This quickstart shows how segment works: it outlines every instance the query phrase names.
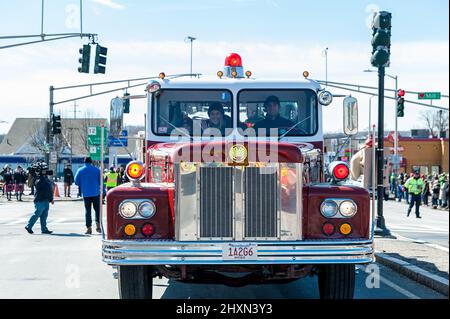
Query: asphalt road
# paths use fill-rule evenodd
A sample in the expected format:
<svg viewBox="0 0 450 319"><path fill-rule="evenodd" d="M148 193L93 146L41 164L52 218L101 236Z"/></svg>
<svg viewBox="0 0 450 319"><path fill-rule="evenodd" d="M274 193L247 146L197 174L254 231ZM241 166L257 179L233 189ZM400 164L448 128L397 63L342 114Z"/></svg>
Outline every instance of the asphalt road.
<svg viewBox="0 0 450 319"><path fill-rule="evenodd" d="M443 210L436 210L423 205L420 207L421 219L417 219L415 216L415 206L413 209L409 217L406 217L408 206L404 201L400 203L392 200L384 201L384 213L386 225L392 233L400 235L404 237L437 245L447 248L448 252L449 244L449 211Z"/></svg>
<svg viewBox="0 0 450 319"><path fill-rule="evenodd" d="M84 214L82 202L58 202L51 207L48 226L55 233L51 235L41 235L38 222L34 228L35 234L30 235L23 229L34 207L31 202L7 202L0 198L0 239L2 247L0 254L0 298L57 298L61 299L72 298L90 299L95 298L118 298L117 281L113 277L114 269L101 262L101 234L84 235ZM161 279L154 279L154 299L179 298L183 299L204 298L218 299L223 298L244 298L248 299L269 298L315 299L319 298L316 277L300 279L290 284L268 285L255 285L238 288L214 285L187 284ZM374 263L367 268L358 266L355 299L428 299L433 298L446 299L446 297L400 275L390 269ZM379 276L373 275L374 269Z"/></svg>

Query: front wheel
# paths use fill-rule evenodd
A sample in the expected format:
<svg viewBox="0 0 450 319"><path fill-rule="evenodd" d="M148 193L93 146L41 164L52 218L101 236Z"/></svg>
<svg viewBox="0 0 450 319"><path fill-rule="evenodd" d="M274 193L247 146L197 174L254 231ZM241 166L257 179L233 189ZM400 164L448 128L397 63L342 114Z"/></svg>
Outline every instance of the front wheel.
<svg viewBox="0 0 450 319"><path fill-rule="evenodd" d="M318 276L319 290L321 299L353 299L355 282L355 265L351 264L339 264L335 265L324 265L320 266Z"/></svg>
<svg viewBox="0 0 450 319"><path fill-rule="evenodd" d="M152 299L153 281L153 266L118 266L118 275L119 295L121 299Z"/></svg>

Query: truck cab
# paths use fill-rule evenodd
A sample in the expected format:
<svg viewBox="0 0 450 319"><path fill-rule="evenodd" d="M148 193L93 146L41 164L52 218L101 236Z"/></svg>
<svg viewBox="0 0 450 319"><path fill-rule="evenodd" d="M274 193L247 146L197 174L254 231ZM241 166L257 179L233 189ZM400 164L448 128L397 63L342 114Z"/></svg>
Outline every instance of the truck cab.
<svg viewBox="0 0 450 319"><path fill-rule="evenodd" d="M146 91L148 100L145 162L132 161L125 169L131 182L110 190L106 197L107 215L106 236L103 241L103 261L117 268L120 298L151 298L153 278L162 276L182 282L223 284L233 286L253 284L290 282L306 276L317 276L321 299L347 299L353 297L355 281L355 265L373 262L373 223L367 190L347 182L350 167L344 162L334 161L325 167L323 160L323 128L322 113L332 101L332 94L326 91L304 71L304 79L284 80L255 79L250 71L244 72L241 57L233 52L226 59L224 68L214 78L184 77L166 77L164 73L148 84ZM353 97L344 114L349 114L358 105ZM354 124L354 117L344 123Z"/></svg>

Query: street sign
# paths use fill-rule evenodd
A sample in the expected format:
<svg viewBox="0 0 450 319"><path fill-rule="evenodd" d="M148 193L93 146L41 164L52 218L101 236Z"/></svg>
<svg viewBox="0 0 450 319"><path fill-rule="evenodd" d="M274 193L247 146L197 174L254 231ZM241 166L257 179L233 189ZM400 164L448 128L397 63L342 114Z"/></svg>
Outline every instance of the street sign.
<svg viewBox="0 0 450 319"><path fill-rule="evenodd" d="M89 154L92 160L99 161L101 160L101 146L95 145L90 145L89 148Z"/></svg>
<svg viewBox="0 0 450 319"><path fill-rule="evenodd" d="M439 92L422 92L418 93L418 99L421 100L428 100L441 99L441 93Z"/></svg>
<svg viewBox="0 0 450 319"><path fill-rule="evenodd" d="M88 146L93 145L100 145L101 143L101 127L99 126L91 126L87 128ZM107 145L107 129L108 128L104 127L104 145Z"/></svg>
<svg viewBox="0 0 450 319"><path fill-rule="evenodd" d="M393 155L391 159L392 162L395 166L395 164L399 165L400 164L402 160L402 156L396 155L398 156L394 155Z"/></svg>
<svg viewBox="0 0 450 319"><path fill-rule="evenodd" d="M114 137L110 135L108 138L108 146L111 147L127 147L128 145L128 137L127 139L128 134L127 130L122 130L122 131L119 138L114 138Z"/></svg>
<svg viewBox="0 0 450 319"><path fill-rule="evenodd" d="M50 152L50 163L52 164L56 164L57 162L57 153L55 151L51 151L53 152Z"/></svg>

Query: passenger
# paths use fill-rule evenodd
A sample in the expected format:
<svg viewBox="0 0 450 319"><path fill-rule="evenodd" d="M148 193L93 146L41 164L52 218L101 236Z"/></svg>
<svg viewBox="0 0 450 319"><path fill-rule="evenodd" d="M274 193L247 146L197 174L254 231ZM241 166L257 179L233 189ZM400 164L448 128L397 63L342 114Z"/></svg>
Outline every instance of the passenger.
<svg viewBox="0 0 450 319"><path fill-rule="evenodd" d="M170 107L169 112L169 121L172 125L174 125L169 128L169 132L173 131L176 128L183 128L187 130L192 135L193 121L191 118L181 111L181 107L179 102L176 103L176 104Z"/></svg>
<svg viewBox="0 0 450 319"><path fill-rule="evenodd" d="M218 102L213 102L208 109L208 113L209 119L205 121L202 121L202 129L203 131L209 128L215 128L219 130L224 137L225 133L225 128L232 128L232 119L228 116L224 114L224 110L222 104Z"/></svg>
<svg viewBox="0 0 450 319"><path fill-rule="evenodd" d="M266 115L264 119L256 123L254 127L257 133L259 128L264 128L268 129L273 128L286 128L288 129L295 125L293 122L280 116L279 112L280 110L280 102L277 96L269 96L264 103L264 108L266 112Z"/></svg>
<svg viewBox="0 0 450 319"><path fill-rule="evenodd" d="M251 127L256 123L264 119L265 118L259 115L259 114L257 105L255 105L251 104L253 105L248 105L246 109L247 114L247 118L245 121L245 123L247 127Z"/></svg>

